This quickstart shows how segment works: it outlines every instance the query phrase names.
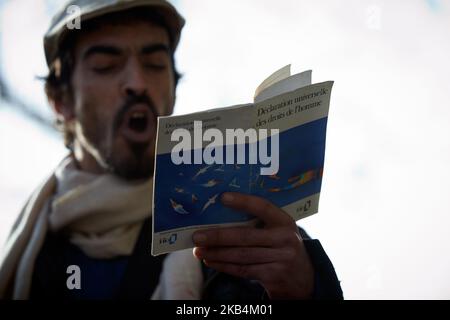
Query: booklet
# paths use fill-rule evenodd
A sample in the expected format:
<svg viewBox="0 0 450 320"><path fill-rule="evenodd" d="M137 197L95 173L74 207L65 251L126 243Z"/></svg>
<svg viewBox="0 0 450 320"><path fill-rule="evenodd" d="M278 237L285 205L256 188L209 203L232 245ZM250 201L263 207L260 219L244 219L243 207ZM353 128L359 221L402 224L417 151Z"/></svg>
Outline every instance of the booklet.
<svg viewBox="0 0 450 320"><path fill-rule="evenodd" d="M333 81L311 84L311 70L290 76L290 66L286 66L270 76L257 88L253 103L177 116L159 117L158 121L153 190L153 227L152 256L193 247L192 234L201 229L257 224L258 219L244 212L238 212L222 205L220 198L222 193L229 191L250 194L265 198L288 213L293 219L298 220L318 212L318 208L324 164L326 129L330 98Z"/></svg>

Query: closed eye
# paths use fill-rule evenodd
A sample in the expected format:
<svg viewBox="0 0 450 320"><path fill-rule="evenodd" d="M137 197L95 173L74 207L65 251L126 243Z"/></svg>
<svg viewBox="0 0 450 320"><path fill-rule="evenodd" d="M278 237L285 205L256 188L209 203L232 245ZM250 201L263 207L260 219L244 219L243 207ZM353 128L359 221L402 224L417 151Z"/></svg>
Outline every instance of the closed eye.
<svg viewBox="0 0 450 320"><path fill-rule="evenodd" d="M157 71L162 71L167 69L167 65L165 64L145 63L144 66L145 68Z"/></svg>
<svg viewBox="0 0 450 320"><path fill-rule="evenodd" d="M113 71L116 67L115 65L108 65L104 66L97 66L92 68L93 71L97 73L102 74L108 73Z"/></svg>

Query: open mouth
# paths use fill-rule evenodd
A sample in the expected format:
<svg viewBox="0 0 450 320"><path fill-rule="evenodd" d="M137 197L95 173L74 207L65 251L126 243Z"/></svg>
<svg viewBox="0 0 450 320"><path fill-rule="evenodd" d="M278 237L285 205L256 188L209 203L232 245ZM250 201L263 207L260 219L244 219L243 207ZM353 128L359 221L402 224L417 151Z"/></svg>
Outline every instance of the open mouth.
<svg viewBox="0 0 450 320"><path fill-rule="evenodd" d="M154 116L148 105L138 104L130 108L124 115L122 123L120 129L121 134L131 143L147 143L154 137L154 133L156 129L156 121Z"/></svg>
<svg viewBox="0 0 450 320"><path fill-rule="evenodd" d="M128 121L128 127L132 130L138 132L136 133L141 133L145 131L147 127L148 123L147 114L144 112L138 111L134 111L131 115Z"/></svg>

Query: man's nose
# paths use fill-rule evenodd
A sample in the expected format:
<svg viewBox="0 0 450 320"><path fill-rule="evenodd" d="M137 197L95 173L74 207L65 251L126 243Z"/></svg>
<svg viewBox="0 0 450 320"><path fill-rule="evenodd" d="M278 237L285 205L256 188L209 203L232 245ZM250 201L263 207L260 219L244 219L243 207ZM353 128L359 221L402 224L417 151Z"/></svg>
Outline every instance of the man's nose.
<svg viewBox="0 0 450 320"><path fill-rule="evenodd" d="M148 84L145 75L145 73L142 66L140 66L139 62L133 59L130 59L125 71L122 87L122 92L125 96L134 95L142 95L147 93L147 86Z"/></svg>

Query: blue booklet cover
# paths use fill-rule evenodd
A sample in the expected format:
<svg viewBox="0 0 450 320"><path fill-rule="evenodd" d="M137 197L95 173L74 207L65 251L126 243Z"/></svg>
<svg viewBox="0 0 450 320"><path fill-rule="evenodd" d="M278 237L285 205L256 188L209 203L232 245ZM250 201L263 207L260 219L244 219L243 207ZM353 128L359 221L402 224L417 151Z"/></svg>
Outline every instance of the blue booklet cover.
<svg viewBox="0 0 450 320"><path fill-rule="evenodd" d="M284 210L296 220L317 213L324 165L327 119L332 85L331 81L310 85L301 82L297 74L277 82L282 87L267 95L267 89L261 93L268 97L251 104L218 109L186 115L159 118L153 192L153 237L152 254L156 255L192 247L192 234L199 229L256 223L254 217L223 206L220 201L221 194L226 191L239 192L263 197ZM296 83L299 88L286 92L282 92L295 87ZM271 84L270 89L277 85Z"/></svg>

